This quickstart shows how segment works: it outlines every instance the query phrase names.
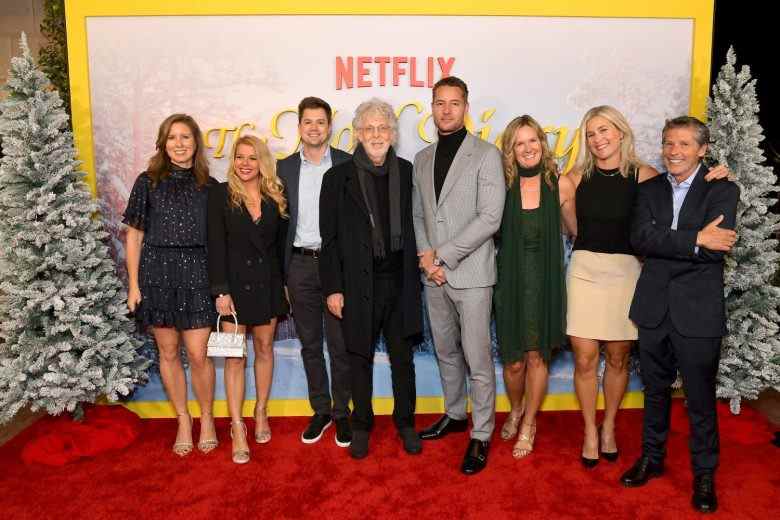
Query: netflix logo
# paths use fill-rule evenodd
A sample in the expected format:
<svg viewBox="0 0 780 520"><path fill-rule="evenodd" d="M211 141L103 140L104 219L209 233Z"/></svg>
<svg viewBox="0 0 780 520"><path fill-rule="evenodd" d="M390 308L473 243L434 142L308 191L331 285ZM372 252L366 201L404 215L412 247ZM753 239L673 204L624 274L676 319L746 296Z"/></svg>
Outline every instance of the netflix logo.
<svg viewBox="0 0 780 520"><path fill-rule="evenodd" d="M335 62L336 90L356 88L398 86L402 83L411 87L432 88L435 82L450 75L455 62L455 57L426 57L422 58L405 56L337 56Z"/></svg>

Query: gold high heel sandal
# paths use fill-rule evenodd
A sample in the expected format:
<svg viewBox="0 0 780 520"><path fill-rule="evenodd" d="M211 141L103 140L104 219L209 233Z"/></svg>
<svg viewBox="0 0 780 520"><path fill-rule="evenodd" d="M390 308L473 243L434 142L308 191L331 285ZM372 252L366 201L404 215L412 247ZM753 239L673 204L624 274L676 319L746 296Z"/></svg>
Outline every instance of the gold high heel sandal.
<svg viewBox="0 0 780 520"><path fill-rule="evenodd" d="M204 439L199 440L198 444L198 448L202 453L206 454L211 452L217 447L219 443L216 437L216 429L213 416L211 412L201 412L200 422L201 430L201 435L203 428L203 421L205 417L211 417L211 421L214 428L214 437L210 438Z"/></svg>
<svg viewBox="0 0 780 520"><path fill-rule="evenodd" d="M270 425L266 428L262 428L261 425L262 421L258 417L258 411L261 411L256 405L254 414L255 418L255 439L256 443L260 444L264 444L270 442L271 438L271 434ZM262 409L262 417L264 417L266 422L268 422L267 411L264 406Z"/></svg>
<svg viewBox="0 0 780 520"><path fill-rule="evenodd" d="M511 411L507 417L503 424L500 432L500 436L502 440L507 440L511 439L517 435L520 423L521 422L523 413L522 412L518 415L513 415Z"/></svg>
<svg viewBox="0 0 780 520"><path fill-rule="evenodd" d="M187 413L177 413L177 417L187 417L189 421L190 425L190 441L179 441L179 434L178 430L176 440L172 448L173 453L181 457L186 456L190 454L193 448L193 443L191 439L192 431L192 417Z"/></svg>
<svg viewBox="0 0 780 520"><path fill-rule="evenodd" d="M522 433L522 426L521 429L521 433L518 435L518 439L513 448L512 455L515 459L520 459L528 455L533 452L533 448L536 431L536 424L534 423L530 425L529 433ZM523 426L527 426L524 423Z"/></svg>
<svg viewBox="0 0 780 520"><path fill-rule="evenodd" d="M250 460L250 452L248 448L244 449L237 449L233 448L232 453L232 461L237 464L247 464ZM247 431L246 426L243 421L239 420L240 421L231 421L231 429L230 431L231 439L235 439L234 438L233 428L240 425L240 429L244 437L245 444L246 440ZM233 444L235 445L235 441Z"/></svg>

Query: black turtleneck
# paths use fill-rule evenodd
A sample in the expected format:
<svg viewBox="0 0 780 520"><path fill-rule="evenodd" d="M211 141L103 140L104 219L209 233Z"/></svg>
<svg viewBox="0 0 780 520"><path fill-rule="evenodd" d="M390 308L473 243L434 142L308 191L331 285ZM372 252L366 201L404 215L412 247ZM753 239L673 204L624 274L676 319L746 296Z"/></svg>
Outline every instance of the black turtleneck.
<svg viewBox="0 0 780 520"><path fill-rule="evenodd" d="M439 134L435 155L434 166L434 183L436 199L438 201L442 188L453 160L467 133L465 126L457 131L447 135L443 135Z"/></svg>

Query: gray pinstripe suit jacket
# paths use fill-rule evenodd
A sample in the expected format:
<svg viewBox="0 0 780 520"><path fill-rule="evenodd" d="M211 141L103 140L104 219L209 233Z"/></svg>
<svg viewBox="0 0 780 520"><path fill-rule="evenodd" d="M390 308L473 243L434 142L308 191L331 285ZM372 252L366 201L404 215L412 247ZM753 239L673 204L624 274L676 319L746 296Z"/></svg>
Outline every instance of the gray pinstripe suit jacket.
<svg viewBox="0 0 780 520"><path fill-rule="evenodd" d="M444 266L449 285L457 289L493 286L496 282L495 248L493 238L500 226L506 193L500 153L495 146L467 133L452 163L437 202L434 187L434 164L436 143L424 148L415 156L413 175L413 217L418 252L435 249ZM423 283L430 285L434 284L423 276Z"/></svg>

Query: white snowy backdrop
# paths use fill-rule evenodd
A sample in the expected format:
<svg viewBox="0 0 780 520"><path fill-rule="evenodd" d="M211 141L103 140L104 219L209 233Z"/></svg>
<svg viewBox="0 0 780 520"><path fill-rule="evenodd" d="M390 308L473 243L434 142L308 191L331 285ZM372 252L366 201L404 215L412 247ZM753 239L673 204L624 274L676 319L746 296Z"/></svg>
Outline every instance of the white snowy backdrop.
<svg viewBox="0 0 780 520"><path fill-rule="evenodd" d="M221 155L218 146L220 128L233 129L247 122L255 127L242 130L266 138L272 150L280 156L291 152L297 143L295 113L286 112L279 118L275 137L270 124L277 113L294 108L302 97L313 94L328 100L336 111L333 134L341 148L349 147L352 112L360 102L375 95L398 107L413 103L401 113L398 154L411 160L435 133L430 114L430 88L409 86L408 73L396 86L336 90L335 65L336 56L416 56L420 77L424 78L426 57L455 57L452 73L467 81L470 91L470 128L489 141L497 142L505 125L516 116L527 112L552 129L549 142L562 153L561 166L568 164L570 146L582 114L593 105L612 104L627 116L636 134L639 156L659 166L660 130L666 118L689 112L693 20L653 19L522 17L318 16L151 16L147 17L96 17L87 19L93 139L98 190L113 237L114 252L120 266L124 263L122 215L131 186L152 153L158 125L171 112L185 112L194 116L208 136L212 175L222 181L234 133L227 131ZM285 322L278 331L277 364L273 394L275 398L304 398L305 382L292 322ZM426 341L417 356L418 394L440 395L438 372ZM571 393L571 356L562 355L552 366L551 392ZM376 396L391 395L386 364L377 363ZM142 400L163 399L159 385L152 384L135 396ZM372 80L377 84L377 65L368 64Z"/></svg>

